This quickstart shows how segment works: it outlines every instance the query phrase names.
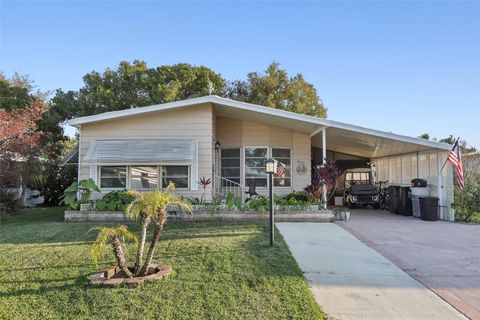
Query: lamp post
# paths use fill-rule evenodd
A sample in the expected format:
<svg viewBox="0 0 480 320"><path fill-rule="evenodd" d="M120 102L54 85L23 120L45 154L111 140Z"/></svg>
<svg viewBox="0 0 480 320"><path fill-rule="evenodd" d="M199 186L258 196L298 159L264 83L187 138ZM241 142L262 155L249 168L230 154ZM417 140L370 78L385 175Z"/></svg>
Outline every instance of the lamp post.
<svg viewBox="0 0 480 320"><path fill-rule="evenodd" d="M269 193L269 206L270 228L270 245L273 246L274 240L274 223L273 202L273 175L276 171L277 163L274 159L270 158L268 158L265 163L265 168L268 175Z"/></svg>

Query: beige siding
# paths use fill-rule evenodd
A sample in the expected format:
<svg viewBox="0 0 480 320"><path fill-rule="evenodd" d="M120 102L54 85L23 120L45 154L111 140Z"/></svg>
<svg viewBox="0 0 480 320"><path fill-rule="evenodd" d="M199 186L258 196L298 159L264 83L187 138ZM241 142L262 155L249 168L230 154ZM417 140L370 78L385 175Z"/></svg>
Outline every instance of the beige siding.
<svg viewBox="0 0 480 320"><path fill-rule="evenodd" d="M292 154L292 187L288 188L276 188L275 194L284 194L294 190L301 190L310 183L310 161L311 157L310 144L310 138L308 135L281 128L271 126L255 122L225 117L217 117L216 122L216 140L220 141L222 148L254 146L262 147L282 147L291 148ZM304 174L296 169L305 165L306 171ZM262 194L267 190L257 190Z"/></svg>
<svg viewBox="0 0 480 320"><path fill-rule="evenodd" d="M311 156L310 137L307 135L293 132L292 135L293 154L292 165L292 173L293 177L292 186L294 190L299 190L310 184L311 180ZM297 173L296 167L306 168L306 173Z"/></svg>
<svg viewBox="0 0 480 320"><path fill-rule="evenodd" d="M149 114L103 122L89 124L81 127L80 159L83 159L91 141L97 140L130 139L159 139L178 138L193 139L198 141L198 176L191 178L197 181L200 176L212 177L212 140L213 132L212 105L204 105L181 109ZM81 164L79 178L83 179L91 177L90 166ZM202 192L201 187L197 191L176 191L180 194L199 196ZM211 190L209 186L206 193L211 195Z"/></svg>

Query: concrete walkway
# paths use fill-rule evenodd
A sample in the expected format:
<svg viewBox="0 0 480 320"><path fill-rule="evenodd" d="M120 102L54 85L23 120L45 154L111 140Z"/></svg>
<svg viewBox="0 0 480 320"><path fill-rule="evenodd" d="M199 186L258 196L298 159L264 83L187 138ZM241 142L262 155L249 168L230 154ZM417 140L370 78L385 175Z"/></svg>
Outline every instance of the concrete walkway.
<svg viewBox="0 0 480 320"><path fill-rule="evenodd" d="M292 253L305 275L315 299L327 314L334 319L437 319L466 319L465 317L427 288L401 270L385 258L333 223L277 223L276 225L287 243Z"/></svg>

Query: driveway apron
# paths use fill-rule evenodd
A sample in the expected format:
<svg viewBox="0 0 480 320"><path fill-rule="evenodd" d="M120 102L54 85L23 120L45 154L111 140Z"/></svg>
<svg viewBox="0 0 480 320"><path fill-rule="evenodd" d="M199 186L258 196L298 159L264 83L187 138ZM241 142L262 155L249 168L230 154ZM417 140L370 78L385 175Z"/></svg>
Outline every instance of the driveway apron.
<svg viewBox="0 0 480 320"><path fill-rule="evenodd" d="M278 228L308 281L309 286L317 302L330 317L334 319L448 319L467 319L464 316L430 290L401 270L387 259L333 223L276 223Z"/></svg>

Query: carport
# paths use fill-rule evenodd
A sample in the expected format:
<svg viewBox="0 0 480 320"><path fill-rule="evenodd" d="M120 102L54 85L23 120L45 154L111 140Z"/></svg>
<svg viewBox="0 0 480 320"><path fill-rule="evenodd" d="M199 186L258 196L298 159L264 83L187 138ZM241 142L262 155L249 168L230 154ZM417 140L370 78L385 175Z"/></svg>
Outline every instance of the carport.
<svg viewBox="0 0 480 320"><path fill-rule="evenodd" d="M439 219L454 221L454 213L450 206L453 201L453 187L452 168L449 163L441 170L450 150L451 146L447 144L380 131L328 120L320 120L324 126L311 133L312 161L318 163L334 159L337 163L341 163L346 167L367 167L371 168L374 181L389 181L388 185L403 186L411 186L411 179L418 178L427 180L431 196L439 198Z"/></svg>
<svg viewBox="0 0 480 320"><path fill-rule="evenodd" d="M375 181L389 181L389 185L402 186L411 186L411 179L418 178L427 180L431 196L439 198L439 218L443 220L454 220L454 213L450 206L453 201L453 178L452 167L448 163L441 172L441 167L445 161L452 146L448 144L386 132L354 125L285 111L213 96L209 96L208 101L212 103L216 114L237 119L247 119L278 127L291 129L308 134L310 138L312 152L311 157L312 162L321 162L332 160L347 166L368 166L372 171Z"/></svg>

